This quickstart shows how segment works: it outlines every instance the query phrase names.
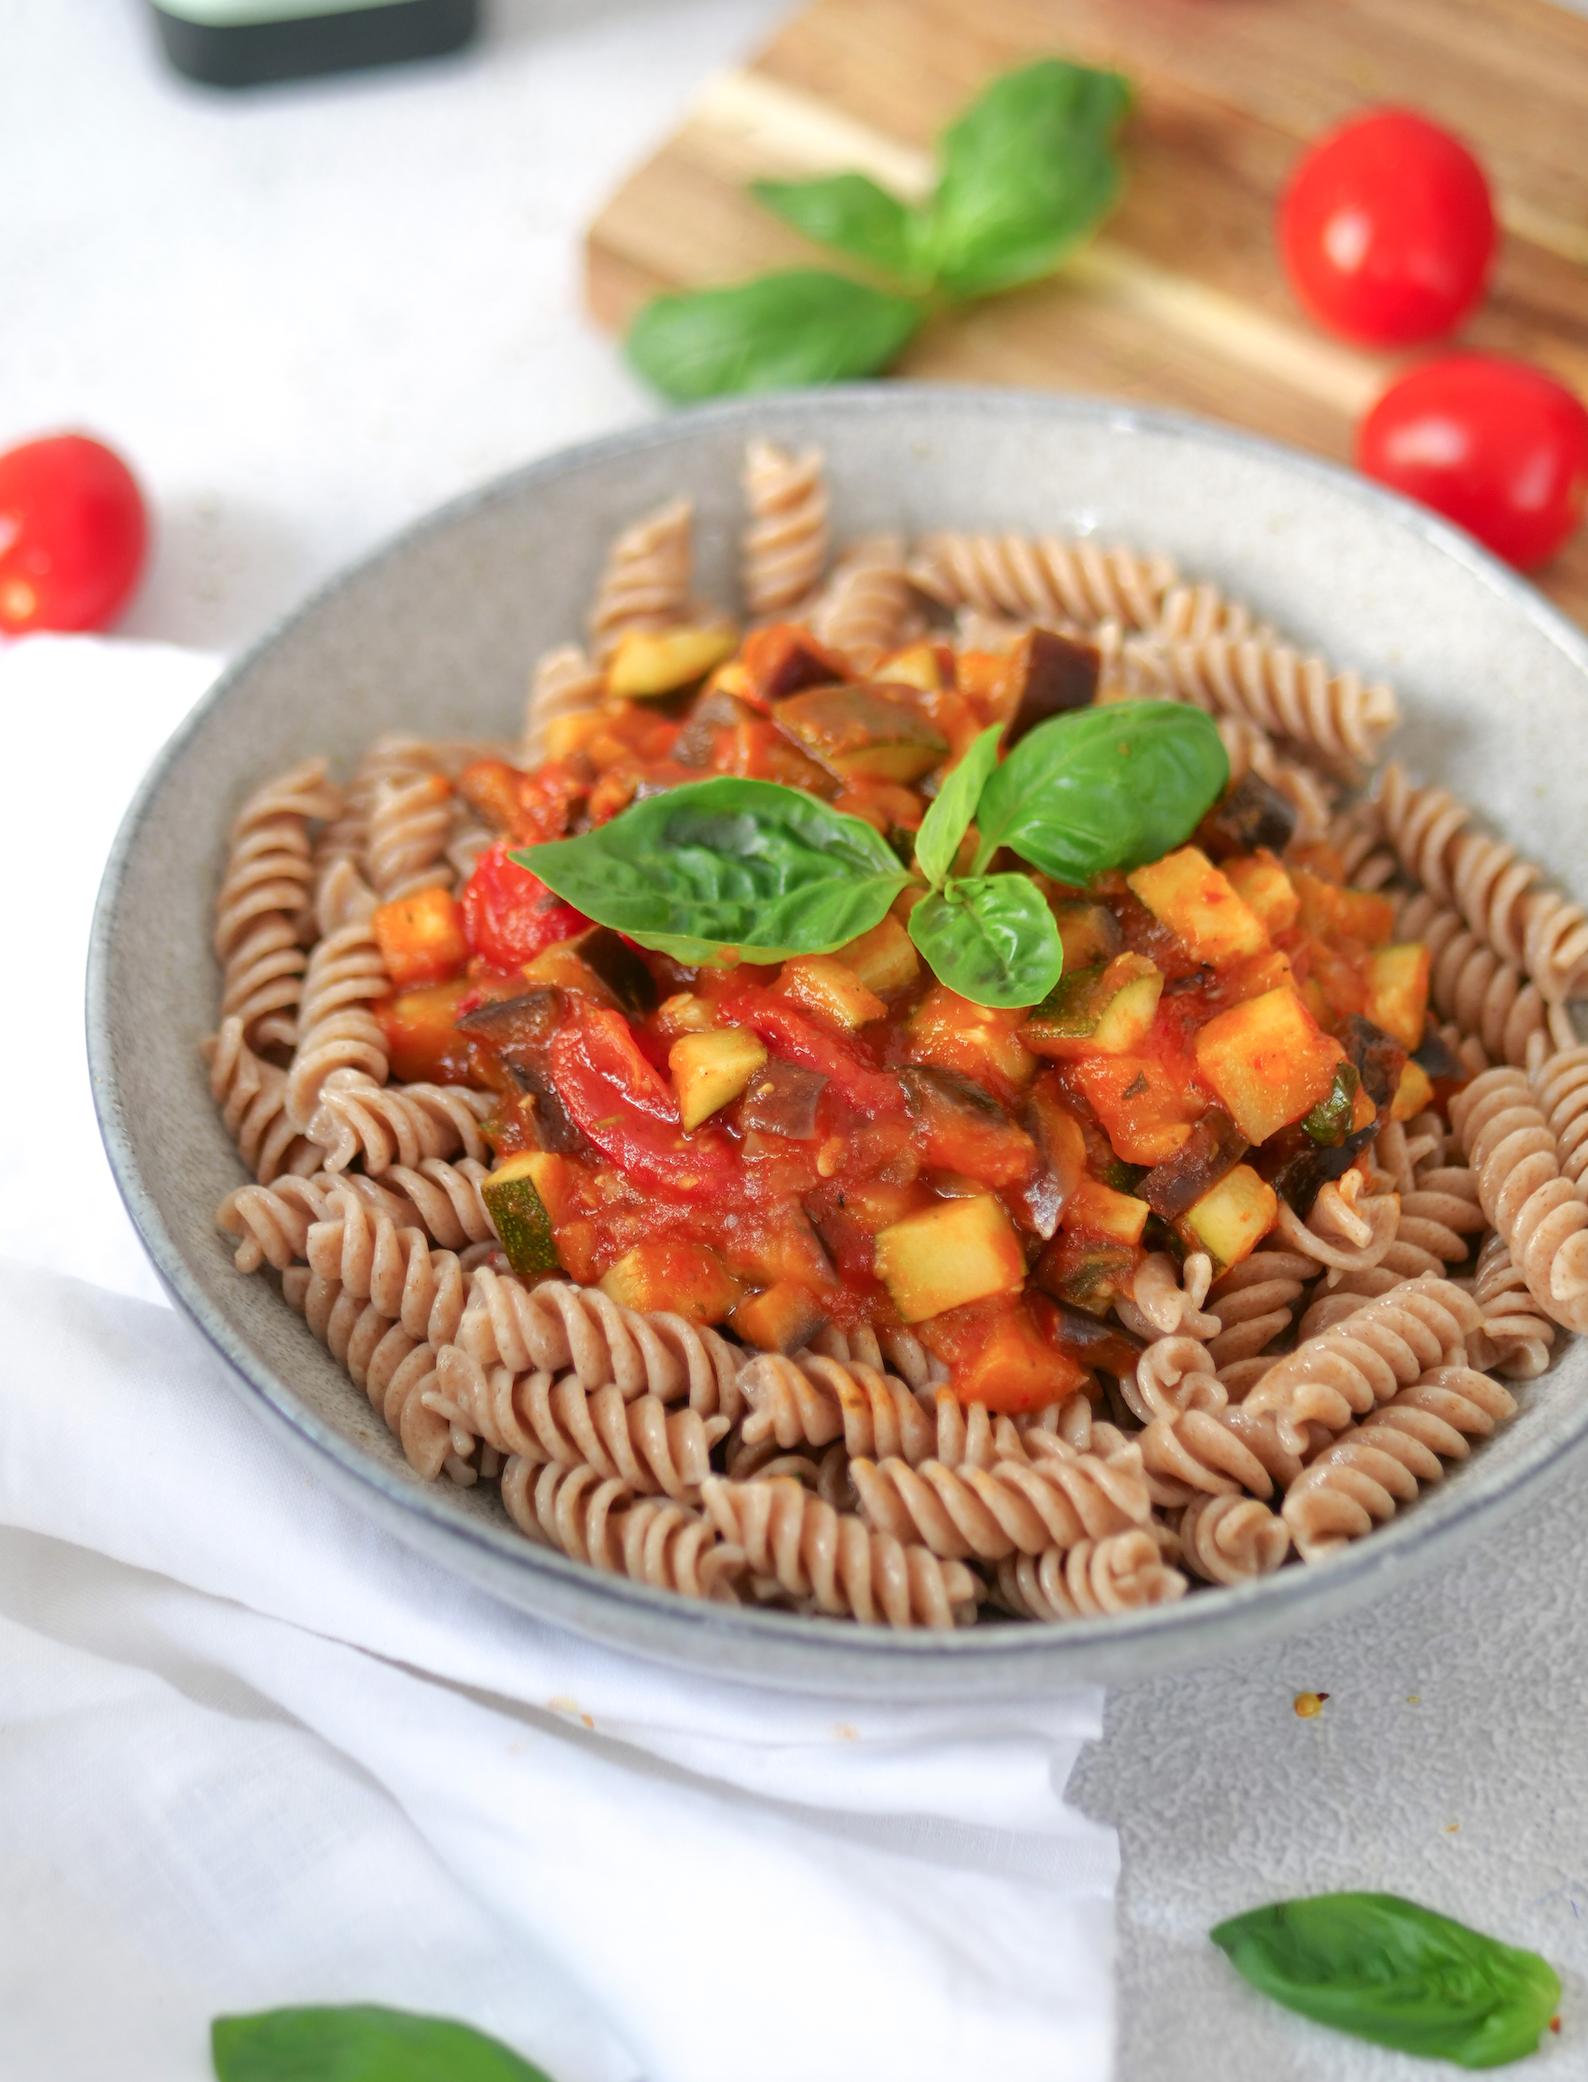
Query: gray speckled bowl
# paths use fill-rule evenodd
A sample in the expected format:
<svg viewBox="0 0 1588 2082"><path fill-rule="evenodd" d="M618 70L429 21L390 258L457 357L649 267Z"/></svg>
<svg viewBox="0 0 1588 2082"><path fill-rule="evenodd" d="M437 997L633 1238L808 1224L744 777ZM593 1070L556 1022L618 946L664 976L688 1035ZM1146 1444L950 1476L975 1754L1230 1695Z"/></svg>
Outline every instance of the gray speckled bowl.
<svg viewBox="0 0 1588 2082"><path fill-rule="evenodd" d="M1214 579L1306 645L1397 685L1406 715L1395 748L1422 776L1448 782L1586 896L1579 832L1588 788L1588 641L1531 589L1448 527L1341 470L1208 425L1055 397L890 385L717 406L570 452L521 471L423 522L317 596L219 682L150 773L118 837L101 890L88 983L89 1041L100 1123L122 1191L166 1286L229 1366L239 1392L334 1484L404 1540L528 1612L644 1655L779 1686L890 1697L1032 1694L1075 1677L1141 1675L1297 1628L1373 1596L1499 1520L1580 1449L1588 1432L1588 1343L1571 1341L1552 1375L1526 1389L1516 1423L1390 1525L1329 1563L1122 1618L1067 1628L986 1624L958 1636L895 1635L776 1614L702 1607L588 1570L522 1540L493 1495L419 1483L361 1395L264 1278L239 1278L209 1212L243 1174L210 1098L194 1042L212 1026L219 982L207 943L230 817L257 782L315 749L347 765L381 729L471 735L515 730L529 663L545 644L576 634L612 530L679 489L695 497L703 590L731 600L740 464L747 434L826 447L840 536L888 527L1083 532L1171 553L1188 573Z"/></svg>

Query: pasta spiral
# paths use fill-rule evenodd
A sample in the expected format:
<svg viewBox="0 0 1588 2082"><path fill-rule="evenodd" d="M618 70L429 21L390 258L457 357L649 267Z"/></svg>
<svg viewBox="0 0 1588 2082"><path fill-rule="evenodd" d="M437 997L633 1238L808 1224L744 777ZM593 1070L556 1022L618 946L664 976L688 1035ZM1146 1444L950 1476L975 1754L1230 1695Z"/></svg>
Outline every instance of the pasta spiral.
<svg viewBox="0 0 1588 2082"><path fill-rule="evenodd" d="M912 583L927 596L950 609L966 604L988 613L1038 621L1066 620L1085 626L1111 619L1141 630L1155 626L1176 576L1172 562L1160 556L1144 557L1122 546L1104 550L1089 542L940 532L921 540L908 568Z"/></svg>
<svg viewBox="0 0 1588 2082"><path fill-rule="evenodd" d="M793 609L815 591L820 581L828 553L828 500L822 452L813 448L797 458L773 442L755 439L747 445L743 484L750 515L742 541L742 583L746 608L752 618L772 617Z"/></svg>
<svg viewBox="0 0 1588 2082"><path fill-rule="evenodd" d="M1299 1473L1300 1459L1283 1438L1272 1416L1228 1404L1228 1392L1214 1373L1211 1356L1202 1344L1189 1336L1162 1340L1146 1348L1133 1374L1121 1380L1122 1393L1145 1427L1137 1441L1153 1502L1166 1505L1184 1504L1196 1493L1233 1494L1242 1489L1265 1499Z"/></svg>
<svg viewBox="0 0 1588 2082"><path fill-rule="evenodd" d="M713 1476L701 1486L704 1504L723 1539L742 1549L755 1576L774 1580L784 1594L831 1616L851 1616L863 1624L946 1629L971 1621L985 1588L962 1562L942 1560L918 1544L906 1544L807 1494L798 1482L786 1478L735 1483Z"/></svg>
<svg viewBox="0 0 1588 2082"><path fill-rule="evenodd" d="M1553 1052L1534 1071L1531 1078L1538 1105L1545 1116L1554 1139L1562 1173L1576 1184L1588 1170L1588 1046L1575 1045Z"/></svg>
<svg viewBox="0 0 1588 2082"><path fill-rule="evenodd" d="M1381 776L1377 803L1383 824L1405 868L1441 904L1455 906L1472 931L1510 968L1530 975L1544 999L1555 1005L1580 994L1588 980L1588 914L1553 891L1537 889L1541 870L1518 856L1514 848L1469 828L1473 812L1446 790L1412 786L1399 766L1392 763Z"/></svg>
<svg viewBox="0 0 1588 2082"><path fill-rule="evenodd" d="M1139 1451L1133 1444L1111 1456L1080 1454L1055 1439L1039 1458L1025 1462L1004 1461L987 1470L969 1464L953 1470L932 1459L913 1469L897 1457L877 1463L864 1456L851 1457L850 1473L867 1523L901 1541L919 1541L938 1557L997 1560L1012 1552L1039 1553L1050 1546L1063 1547L1147 1522L1151 1508Z"/></svg>
<svg viewBox="0 0 1588 2082"><path fill-rule="evenodd" d="M652 632L680 623L687 613L692 574L692 504L678 497L621 532L611 546L590 615L589 626L595 658L604 666L626 634Z"/></svg>
<svg viewBox="0 0 1588 2082"><path fill-rule="evenodd" d="M1137 1270L1131 1293L1116 1303L1116 1312L1127 1328L1146 1340L1182 1336L1206 1339L1217 1335L1222 1327L1220 1317L1202 1311L1211 1286L1212 1264L1208 1255L1201 1251L1189 1253L1182 1269L1164 1252L1149 1253Z"/></svg>
<svg viewBox="0 0 1588 2082"><path fill-rule="evenodd" d="M725 1416L703 1417L688 1407L671 1411L652 1393L626 1400L615 1383L587 1389L572 1373L556 1378L544 1371L515 1375L503 1366L487 1370L462 1347L452 1344L439 1351L430 1407L500 1451L526 1460L589 1464L605 1478L619 1478L638 1494L665 1493L675 1499L696 1500L701 1482L711 1473L710 1451L730 1429Z"/></svg>
<svg viewBox="0 0 1588 2082"><path fill-rule="evenodd" d="M1412 1500L1420 1485L1442 1479L1444 1461L1469 1455L1468 1438L1491 1435L1496 1423L1514 1414L1515 1401L1498 1382L1466 1365L1441 1365L1422 1376L1329 1445L1291 1486L1281 1511L1303 1560L1318 1560L1392 1516L1398 1503Z"/></svg>
<svg viewBox="0 0 1588 2082"><path fill-rule="evenodd" d="M1474 1298L1483 1314L1482 1328L1473 1338L1469 1353L1474 1361L1513 1379L1534 1379L1546 1370L1557 1327L1534 1302L1520 1271L1516 1268L1503 1238L1491 1233L1480 1250L1473 1287Z"/></svg>
<svg viewBox="0 0 1588 2082"><path fill-rule="evenodd" d="M1193 1573L1207 1581L1229 1586L1277 1571L1289 1553L1292 1533L1282 1517L1251 1497L1203 1494L1195 1495L1183 1510L1177 1529L1184 1560Z"/></svg>
<svg viewBox="0 0 1588 2082"><path fill-rule="evenodd" d="M1399 717L1395 698L1387 686L1366 683L1353 671L1331 674L1325 661L1274 642L1216 636L1198 642L1162 644L1149 637L1130 645L1133 666L1150 680L1161 697L1189 701L1213 714L1238 717L1319 757L1348 779L1373 762L1380 744Z"/></svg>
<svg viewBox="0 0 1588 2082"><path fill-rule="evenodd" d="M304 1254L309 1226L328 1219L331 1210L326 1177L322 1174L310 1177L286 1176L277 1181L245 1186L226 1195L216 1211L216 1225L239 1240L234 1260L240 1272L251 1273L266 1263L283 1272Z"/></svg>
<svg viewBox="0 0 1588 2082"><path fill-rule="evenodd" d="M738 1381L741 1353L716 1333L672 1314L643 1314L623 1308L600 1290L547 1280L530 1289L512 1275L480 1268L458 1341L483 1366L506 1365L512 1372L570 1370L588 1388L614 1381L627 1400L650 1392L666 1403L684 1399L702 1417L720 1413L735 1422L745 1408Z"/></svg>
<svg viewBox="0 0 1588 2082"><path fill-rule="evenodd" d="M1439 1012L1479 1040L1488 1057L1524 1066L1534 1037L1555 1033L1552 1011L1538 988L1469 929L1456 911L1425 891L1409 899L1400 910L1396 929L1401 938L1422 940L1430 951L1430 999Z"/></svg>
<svg viewBox="0 0 1588 2082"><path fill-rule="evenodd" d="M1117 1614L1182 1598L1189 1586L1184 1575L1164 1560L1157 1541L1146 1529L1136 1529L1096 1540L1083 1541L1066 1551L1051 1547L1038 1556L1012 1555L999 1562L996 1579L998 1603L1016 1617L1049 1623Z"/></svg>
<svg viewBox="0 0 1588 2082"><path fill-rule="evenodd" d="M1209 1353L1231 1392L1251 1383L1234 1369L1255 1364L1259 1355L1290 1327L1296 1303L1319 1268L1311 1255L1265 1245L1218 1277L1208 1293L1223 1328L1208 1344Z"/></svg>
<svg viewBox="0 0 1588 2082"><path fill-rule="evenodd" d="M501 1485L504 1504L516 1525L531 1539L554 1545L576 1560L680 1595L716 1602L738 1603L736 1584L747 1568L743 1551L721 1540L714 1526L675 1503L636 1498L621 1480L603 1477L591 1466L551 1464L540 1467L514 1457L503 1468Z"/></svg>
<svg viewBox="0 0 1588 2082"><path fill-rule="evenodd" d="M378 791L371 809L367 842L368 878L383 903L436 886L451 888L455 872L445 856L453 831L453 791L445 775L432 771L397 784L387 783Z"/></svg>
<svg viewBox="0 0 1588 2082"><path fill-rule="evenodd" d="M1331 783L1310 767L1280 755L1266 732L1241 716L1220 715L1214 721L1229 760L1232 784L1241 780L1248 771L1254 772L1288 801L1296 814L1295 841L1304 844L1324 837L1329 829L1336 790Z"/></svg>
<svg viewBox="0 0 1588 2082"><path fill-rule="evenodd" d="M478 1159L466 1157L456 1163L440 1158L425 1158L415 1169L396 1164L383 1174L383 1185L401 1193L411 1209L414 1221L442 1248L460 1251L471 1245L497 1241L479 1189L490 1174L486 1165Z"/></svg>
<svg viewBox="0 0 1588 2082"><path fill-rule="evenodd" d="M300 1132L307 1132L329 1080L384 1085L389 1070L384 1033L368 1007L392 988L381 953L367 918L351 920L318 942L310 954L300 1009L298 1043L288 1072L287 1111Z"/></svg>
<svg viewBox="0 0 1588 2082"><path fill-rule="evenodd" d="M1316 1422L1337 1433L1431 1368L1465 1361L1465 1338L1481 1325L1481 1313L1473 1298L1447 1279L1424 1278L1406 1283L1355 1311L1346 1321L1311 1338L1271 1366L1247 1394L1240 1408L1252 1415L1273 1415L1285 1446L1306 1450L1306 1426Z"/></svg>
<svg viewBox="0 0 1588 2082"><path fill-rule="evenodd" d="M267 1186L284 1173L299 1173L317 1170L323 1154L318 1145L300 1135L287 1110L287 1072L255 1055L245 1040L243 1019L235 1014L223 1021L217 1034L199 1044L209 1069L211 1094L222 1109L225 1124L246 1166Z"/></svg>
<svg viewBox="0 0 1588 2082"><path fill-rule="evenodd" d="M1562 1175L1552 1132L1522 1071L1501 1067L1483 1073L1451 1098L1451 1117L1477 1181L1483 1212L1504 1240L1535 1302L1556 1322L1572 1330L1588 1330L1588 1210L1572 1181Z"/></svg>
<svg viewBox="0 0 1588 2082"><path fill-rule="evenodd" d="M820 641L840 651L863 671L903 639L910 607L910 589L905 569L903 543L897 536L883 535L856 544L839 561L810 611L810 627Z"/></svg>
<svg viewBox="0 0 1588 2082"><path fill-rule="evenodd" d="M435 1480L454 1453L451 1427L423 1402L424 1393L434 1378L435 1352L428 1343L416 1341L400 1322L390 1321L374 1304L345 1293L338 1282L325 1280L305 1267L292 1267L283 1275L282 1290L290 1305L302 1312L311 1330L365 1392L399 1442L408 1461L425 1480Z"/></svg>
<svg viewBox="0 0 1588 2082"><path fill-rule="evenodd" d="M548 757L548 730L552 722L595 709L606 698L606 675L591 663L583 650L575 645L562 645L543 654L534 668L525 713L523 731L518 757L525 770L537 767Z"/></svg>
<svg viewBox="0 0 1588 2082"><path fill-rule="evenodd" d="M308 1226L303 1249L312 1272L328 1281L335 1280L354 1299L370 1301L388 1320L399 1321L412 1337L442 1347L456 1337L466 1302L467 1281L459 1260L451 1251L432 1250L420 1229L398 1227L388 1214L372 1210L354 1194L338 1187L330 1195L333 1217Z"/></svg>
<svg viewBox="0 0 1588 2082"><path fill-rule="evenodd" d="M1395 1241L1400 1219L1400 1198L1394 1191L1363 1196L1363 1172L1352 1168L1338 1182L1325 1183L1305 1221L1281 1198L1274 1233L1283 1247L1320 1265L1352 1273L1378 1265Z"/></svg>
<svg viewBox="0 0 1588 2082"><path fill-rule="evenodd" d="M265 785L248 799L232 826L227 868L216 902L215 953L223 968L222 1022L234 1016L242 1021L244 1039L253 1047L292 1047L296 1039L296 1015L304 963L301 941L303 923L310 910L313 873L308 825L335 817L341 806L340 792L328 781L325 761L315 757Z"/></svg>
<svg viewBox="0 0 1588 2082"><path fill-rule="evenodd" d="M793 1360L769 1353L751 1360L738 1376L737 1387L751 1407L742 1424L742 1439L748 1447L772 1437L785 1450L801 1445L821 1447L841 1438L850 1454L899 1455L912 1463L931 1456L938 1429L906 1384L855 1360L848 1365L807 1351Z"/></svg>
<svg viewBox="0 0 1588 2082"><path fill-rule="evenodd" d="M327 1170L342 1170L360 1156L367 1172L378 1176L396 1164L411 1170L427 1159L449 1157L461 1145L469 1159L482 1160L488 1153L479 1125L494 1110L494 1095L468 1087L421 1083L384 1087L360 1082L343 1085L332 1079L323 1087L310 1130L324 1150Z"/></svg>

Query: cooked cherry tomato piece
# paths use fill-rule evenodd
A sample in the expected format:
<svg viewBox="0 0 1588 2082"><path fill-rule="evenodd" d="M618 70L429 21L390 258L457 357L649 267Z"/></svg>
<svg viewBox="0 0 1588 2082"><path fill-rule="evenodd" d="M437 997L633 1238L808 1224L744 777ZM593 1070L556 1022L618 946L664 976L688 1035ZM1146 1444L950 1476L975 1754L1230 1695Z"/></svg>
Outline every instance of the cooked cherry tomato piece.
<svg viewBox="0 0 1588 2082"><path fill-rule="evenodd" d="M559 899L539 878L510 859L511 840L497 840L481 854L461 897L464 928L471 951L499 971L509 971L524 964L553 942L585 930L592 922Z"/></svg>
<svg viewBox="0 0 1588 2082"><path fill-rule="evenodd" d="M676 1098L666 1080L639 1050L626 1020L618 1012L570 997L568 1015L553 1038L549 1052L552 1081L567 1114L590 1141L628 1178L652 1183L685 1200L721 1200L736 1184L739 1172L730 1147L718 1130L706 1128L685 1139Z"/></svg>
<svg viewBox="0 0 1588 2082"><path fill-rule="evenodd" d="M1483 170L1466 146L1442 128L1410 110L1386 108L1357 117L1310 147L1293 174L1280 205L1279 238L1283 260L1296 296L1319 323L1354 340L1385 347L1412 345L1448 333L1476 307L1485 289L1495 249L1495 215Z"/></svg>
<svg viewBox="0 0 1588 2082"><path fill-rule="evenodd" d="M732 988L719 1003L719 1015L725 1023L748 1027L767 1043L771 1053L828 1079L834 1091L860 1112L874 1117L904 1111L904 1090L898 1079L871 1068L854 1050L792 1009L790 1005L762 986L747 984Z"/></svg>
<svg viewBox="0 0 1588 2082"><path fill-rule="evenodd" d="M67 434L28 442L0 457L0 632L97 630L110 626L130 597L144 565L149 528L142 494L129 469L111 449L83 435Z"/></svg>
<svg viewBox="0 0 1588 2082"><path fill-rule="evenodd" d="M1359 429L1356 461L1365 473L1432 508L1469 531L1496 554L1522 569L1533 569L1561 549L1580 523L1588 500L1588 410L1569 389L1543 372L1521 362L1477 355L1448 358L1415 370L1387 389Z"/></svg>

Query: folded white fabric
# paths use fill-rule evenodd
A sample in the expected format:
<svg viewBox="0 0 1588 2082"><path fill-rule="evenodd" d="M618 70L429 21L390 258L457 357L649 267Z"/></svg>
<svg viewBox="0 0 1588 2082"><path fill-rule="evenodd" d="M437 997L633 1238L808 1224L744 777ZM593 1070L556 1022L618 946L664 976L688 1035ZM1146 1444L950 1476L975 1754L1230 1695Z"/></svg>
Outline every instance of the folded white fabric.
<svg viewBox="0 0 1588 2082"><path fill-rule="evenodd" d="M350 1509L243 1406L205 1345L172 1312L136 1298L150 1283L87 1118L86 1073L77 1059L51 1068L58 1105L10 1108L0 1130L0 1277L9 1327L0 1369L0 1891L0 2073L26 2077L202 2077L211 2014L298 2001L378 2000L460 2016L506 2038L564 2082L646 2075L653 2082L993 2074L1102 2082L1110 2054L1114 1838L1059 1797L1081 1743L1100 1733L1101 1695L1087 1687L1030 1707L881 1708L710 1683L596 1648L508 1610L423 1561ZM0 700L22 759L58 758L67 714L79 787L25 792L0 840L11 888L69 849L80 866L27 944L23 974L75 1029L92 882L133 776L209 676L210 661L144 647L65 641L0 650ZM14 1092L38 1076L6 1023ZM86 1953L97 1961L93 2002L71 1994Z"/></svg>

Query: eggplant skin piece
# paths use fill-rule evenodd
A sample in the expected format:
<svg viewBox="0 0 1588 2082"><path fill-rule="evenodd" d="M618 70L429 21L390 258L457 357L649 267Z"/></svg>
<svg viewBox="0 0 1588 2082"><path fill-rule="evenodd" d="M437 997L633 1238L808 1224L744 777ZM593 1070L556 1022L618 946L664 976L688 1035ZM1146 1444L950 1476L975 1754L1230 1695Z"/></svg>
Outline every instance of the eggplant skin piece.
<svg viewBox="0 0 1588 2082"><path fill-rule="evenodd" d="M1466 1082L1470 1074L1467 1068L1431 1025L1426 1030L1422 1042L1411 1057L1433 1082Z"/></svg>
<svg viewBox="0 0 1588 2082"><path fill-rule="evenodd" d="M1011 677L1018 694L1011 723L1004 738L1005 752L1031 730L1057 714L1089 706L1094 702L1101 674L1101 653L1095 645L1036 627L1028 631L1013 655Z"/></svg>
<svg viewBox="0 0 1588 2082"><path fill-rule="evenodd" d="M454 1021L456 1029L497 1047L534 1045L548 1043L563 1015L563 994L552 986L541 986L509 999L487 1001Z"/></svg>
<svg viewBox="0 0 1588 2082"><path fill-rule="evenodd" d="M1211 1107L1195 1125L1187 1142L1153 1169L1134 1187L1135 1194L1166 1222L1178 1220L1244 1157L1249 1146L1224 1108Z"/></svg>
<svg viewBox="0 0 1588 2082"><path fill-rule="evenodd" d="M1392 1103L1407 1061L1407 1051L1399 1041L1360 1014L1351 1014L1341 1023L1339 1038L1361 1079L1361 1084L1376 1108L1381 1109Z"/></svg>
<svg viewBox="0 0 1588 2082"><path fill-rule="evenodd" d="M739 1125L742 1130L777 1135L796 1141L811 1141L817 1134L817 1111L828 1080L824 1076L787 1061L772 1059L751 1078L739 1108Z"/></svg>
<svg viewBox="0 0 1588 2082"><path fill-rule="evenodd" d="M1281 856L1294 835L1298 815L1287 799L1251 769L1204 818L1197 834L1213 857L1253 853L1261 847Z"/></svg>

